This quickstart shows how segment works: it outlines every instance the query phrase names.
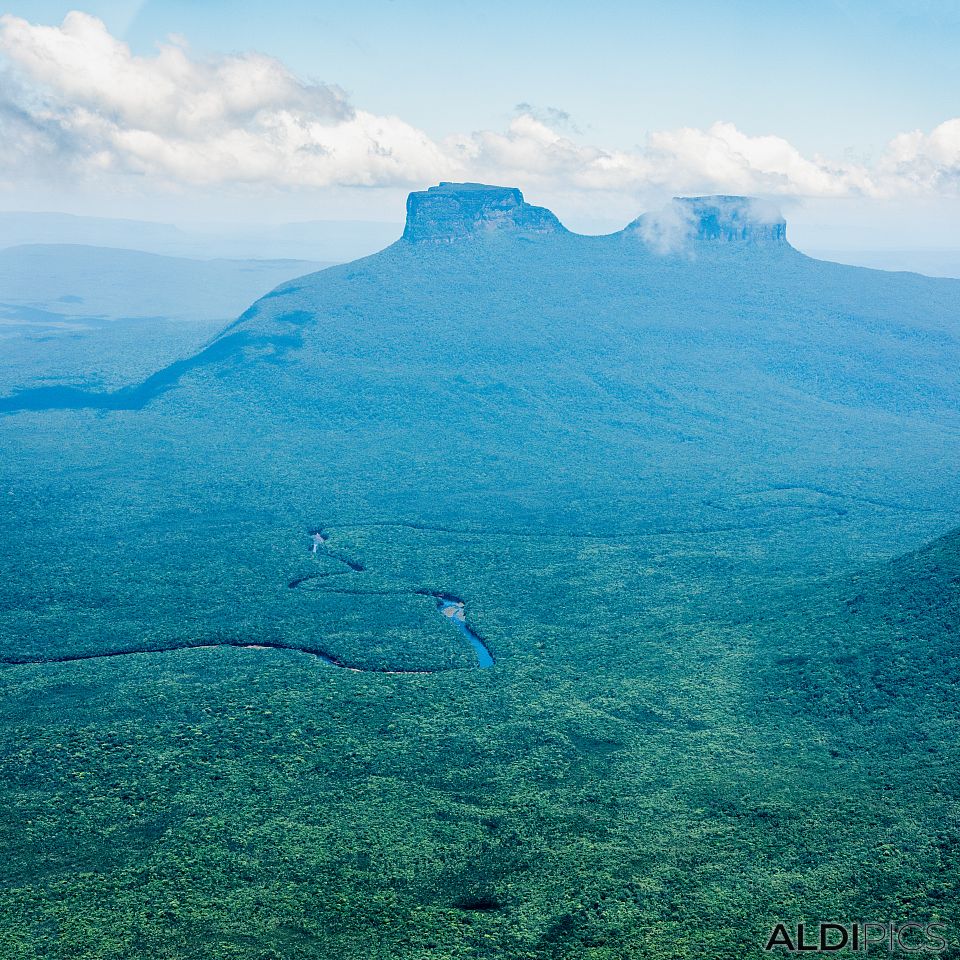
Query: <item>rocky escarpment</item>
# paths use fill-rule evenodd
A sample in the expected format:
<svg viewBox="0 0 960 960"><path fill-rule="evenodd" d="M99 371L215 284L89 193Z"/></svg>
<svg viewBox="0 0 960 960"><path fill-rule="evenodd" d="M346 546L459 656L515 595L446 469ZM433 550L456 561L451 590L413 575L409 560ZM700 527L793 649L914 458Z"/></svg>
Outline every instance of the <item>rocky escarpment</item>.
<svg viewBox="0 0 960 960"><path fill-rule="evenodd" d="M443 182L424 191L413 192L408 196L406 225L402 240L417 244L439 244L506 236L531 238L569 233L549 209L525 203L520 189L481 184ZM737 196L705 196L701 197L676 198L662 210L642 215L627 226L619 236L640 239L658 252L665 253L699 242L760 246L786 246L786 222L773 205L756 198Z"/></svg>
<svg viewBox="0 0 960 960"><path fill-rule="evenodd" d="M408 196L406 225L403 240L415 243L446 243L501 235L532 236L567 233L565 229L553 213L544 208L526 204L519 189L471 183L444 183L424 191L414 192Z"/></svg>
<svg viewBox="0 0 960 960"><path fill-rule="evenodd" d="M740 196L703 196L705 197L674 198L670 204L662 210L642 215L627 226L624 233L629 236L638 236L652 246L669 250L680 247L690 242L735 243L764 246L786 244L786 223L779 211L774 205L760 199Z"/></svg>

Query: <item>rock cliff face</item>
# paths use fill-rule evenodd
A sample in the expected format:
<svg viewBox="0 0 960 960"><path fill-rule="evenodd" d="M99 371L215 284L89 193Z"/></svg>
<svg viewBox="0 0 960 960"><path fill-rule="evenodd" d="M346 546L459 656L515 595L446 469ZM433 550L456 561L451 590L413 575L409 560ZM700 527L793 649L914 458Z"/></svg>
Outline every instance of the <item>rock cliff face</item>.
<svg viewBox="0 0 960 960"><path fill-rule="evenodd" d="M674 249L692 241L728 243L744 243L754 245L786 245L786 222L774 205L755 198L739 196L706 196L704 197L676 198L662 211L643 215L628 225L624 233L638 235L655 247Z"/></svg>
<svg viewBox="0 0 960 960"><path fill-rule="evenodd" d="M546 209L525 203L519 189L471 183L443 183L424 191L410 193L407 203L407 217L403 240L415 243L449 243L504 234L530 236L567 233L553 213Z"/></svg>
<svg viewBox="0 0 960 960"><path fill-rule="evenodd" d="M734 196L711 196L690 198L675 198L675 202L688 211L695 238L700 240L739 241L782 243L786 241L786 223L776 208L763 201L748 197Z"/></svg>

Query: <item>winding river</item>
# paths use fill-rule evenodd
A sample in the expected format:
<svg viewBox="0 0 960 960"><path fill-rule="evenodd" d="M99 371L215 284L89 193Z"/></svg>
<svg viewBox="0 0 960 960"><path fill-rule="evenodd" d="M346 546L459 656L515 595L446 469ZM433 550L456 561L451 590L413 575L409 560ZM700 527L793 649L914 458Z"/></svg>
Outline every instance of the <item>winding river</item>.
<svg viewBox="0 0 960 960"><path fill-rule="evenodd" d="M401 669L362 667L331 655L320 649L273 642L250 643L227 640L215 643L204 642L176 644L139 650L123 650L84 654L66 654L41 657L0 657L0 664L11 666L33 664L62 663L191 650L203 650L224 647L252 650L283 650L313 656L330 666L354 672L391 674L395 675L406 674L423 675L448 671L452 668L419 669L415 668ZM465 618L465 605L462 600L443 594L428 594L437 601L435 609L461 633L473 647L477 657L477 668L485 669L493 666L495 662L490 650L483 641L468 625Z"/></svg>

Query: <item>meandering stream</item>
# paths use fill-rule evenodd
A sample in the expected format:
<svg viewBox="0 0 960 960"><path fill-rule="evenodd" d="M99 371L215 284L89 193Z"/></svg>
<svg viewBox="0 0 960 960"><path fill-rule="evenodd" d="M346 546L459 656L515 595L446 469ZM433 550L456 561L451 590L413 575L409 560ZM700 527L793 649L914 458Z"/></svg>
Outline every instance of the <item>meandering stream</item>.
<svg viewBox="0 0 960 960"><path fill-rule="evenodd" d="M313 656L330 666L355 672L395 674L430 674L456 668L419 669L415 668L363 667L330 654L321 649L274 642L246 642L226 640L217 642L176 643L147 649L119 650L91 653L65 654L37 657L0 657L0 663L11 666L31 664L60 663L191 650L200 650L224 647L253 650L283 650ZM482 639L467 625L464 601L448 594L428 592L424 590L410 590L410 592L433 599L437 613L452 624L469 643L476 654L477 668L484 669L494 666L495 661L493 655ZM318 531L311 532L310 553L315 557L328 541L328 536ZM345 573L363 572L364 566L341 555L329 553L346 566ZM307 574L291 580L287 587L294 589L319 576L328 575ZM358 596L363 596L362 591L357 591Z"/></svg>
<svg viewBox="0 0 960 960"><path fill-rule="evenodd" d="M457 668L419 669L415 668L397 669L358 666L318 648L273 642L247 642L224 640L217 642L173 643L148 649L118 650L84 654L66 654L37 657L5 657L0 653L0 664L12 665L59 663L188 650L198 650L225 647L254 650L274 649L296 652L316 657L327 665L355 672L398 674L429 674ZM493 666L495 661L490 649L466 622L465 601L450 594L407 588L395 591L399 593L411 593L434 600L437 613L451 623L469 643L476 654L477 668L485 669ZM344 564L343 574L364 573L365 565L328 548L329 534L317 527L309 531L309 552L315 559L324 556ZM289 581L288 588L296 589L313 580L340 575L338 571L302 574ZM362 590L352 591L359 597L365 595Z"/></svg>

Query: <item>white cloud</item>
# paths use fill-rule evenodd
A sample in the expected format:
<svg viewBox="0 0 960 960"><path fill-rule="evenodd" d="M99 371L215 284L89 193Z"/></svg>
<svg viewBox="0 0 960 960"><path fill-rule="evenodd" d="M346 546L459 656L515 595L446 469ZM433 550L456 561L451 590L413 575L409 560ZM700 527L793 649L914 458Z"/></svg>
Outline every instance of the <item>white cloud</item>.
<svg viewBox="0 0 960 960"><path fill-rule="evenodd" d="M877 188L866 169L850 166L831 166L819 159L807 160L787 141L775 136L750 137L729 123L715 123L707 131L690 128L650 134L644 148L633 151L606 151L596 147L579 145L530 115L520 115L504 133L482 132L450 141L458 161L475 170L509 173L516 178L564 182L584 189L627 190L662 188L683 192L712 191L822 197L877 192Z"/></svg>
<svg viewBox="0 0 960 960"><path fill-rule="evenodd" d="M956 195L960 189L960 117L942 123L928 135L918 131L902 134L892 140L883 161L882 166L885 176L904 190L911 188L924 191L939 192Z"/></svg>
<svg viewBox="0 0 960 960"><path fill-rule="evenodd" d="M338 87L299 81L278 60L258 54L224 57L211 61L194 60L179 42L164 43L153 57L135 57L127 45L113 38L99 19L72 11L59 27L38 26L11 15L0 16L0 48L20 88L7 104L8 111L24 114L47 133L45 151L85 172L110 171L134 173L185 183L270 182L280 185L378 184L431 178L445 159L431 139L401 120L354 110Z"/></svg>
<svg viewBox="0 0 960 960"><path fill-rule="evenodd" d="M661 159L663 165L671 165L685 181L694 183L709 179L730 185L729 192L802 195L826 197L860 192L871 193L876 189L868 173L861 168L849 166L832 166L817 158L808 161L788 141L776 136L749 137L730 123L715 123L706 131L687 128L679 131L653 134L650 139L650 152Z"/></svg>
<svg viewBox="0 0 960 960"><path fill-rule="evenodd" d="M960 120L949 120L927 135L918 131L897 136L877 165L840 164L802 154L783 137L747 135L730 123L651 133L644 144L632 150L607 150L571 139L576 130L562 110L536 111L525 104L506 130L458 134L438 142L397 117L379 116L354 107L339 87L300 80L278 60L256 53L199 60L181 40L171 39L152 56L136 56L93 16L73 11L59 27L40 26L11 15L0 16L0 50L5 66L0 103L0 158L8 179L24 174L106 178L124 174L173 185L246 183L278 187L421 185L443 179L478 179L555 190L640 194L653 191L684 193L716 192L826 198L848 196L886 197L920 193L957 193L960 186Z"/></svg>

